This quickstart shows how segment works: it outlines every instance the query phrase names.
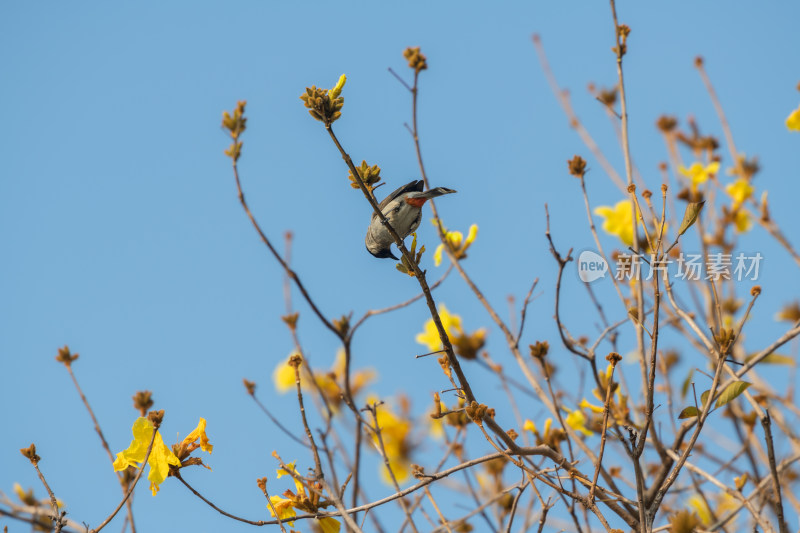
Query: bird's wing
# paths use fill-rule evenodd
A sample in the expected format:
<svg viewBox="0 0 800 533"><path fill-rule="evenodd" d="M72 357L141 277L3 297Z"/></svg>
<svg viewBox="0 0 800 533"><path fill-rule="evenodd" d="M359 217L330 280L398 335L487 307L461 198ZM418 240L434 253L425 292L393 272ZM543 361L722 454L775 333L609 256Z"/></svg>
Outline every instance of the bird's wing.
<svg viewBox="0 0 800 533"><path fill-rule="evenodd" d="M402 194L409 192L420 192L424 189L424 184L423 180L415 180L395 190L380 202L379 207L381 211L393 200ZM373 219L377 217L376 212L371 215Z"/></svg>

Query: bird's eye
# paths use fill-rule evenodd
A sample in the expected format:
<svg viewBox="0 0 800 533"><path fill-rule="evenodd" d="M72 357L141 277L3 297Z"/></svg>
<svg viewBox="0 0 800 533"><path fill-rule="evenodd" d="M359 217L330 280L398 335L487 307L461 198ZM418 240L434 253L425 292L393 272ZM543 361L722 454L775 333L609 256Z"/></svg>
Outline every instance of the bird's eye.
<svg viewBox="0 0 800 533"><path fill-rule="evenodd" d="M394 213L398 213L400 211L401 207L400 205L397 205L393 210Z"/></svg>

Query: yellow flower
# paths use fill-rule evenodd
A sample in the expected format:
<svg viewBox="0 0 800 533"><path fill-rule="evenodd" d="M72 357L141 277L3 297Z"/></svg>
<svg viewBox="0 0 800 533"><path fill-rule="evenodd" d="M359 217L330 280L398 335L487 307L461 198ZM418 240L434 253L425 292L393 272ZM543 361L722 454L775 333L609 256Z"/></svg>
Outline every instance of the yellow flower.
<svg viewBox="0 0 800 533"><path fill-rule="evenodd" d="M332 410L337 411L343 400L344 378L345 374L346 354L344 349L339 349L330 371L326 372L316 372L314 378L319 388ZM366 387L375 378L375 370L367 368L368 369L355 370L351 368L351 377L350 381L351 391L354 396Z"/></svg>
<svg viewBox="0 0 800 533"><path fill-rule="evenodd" d="M464 240L462 232L456 231L445 231L445 237L448 245L451 250L457 259L461 259L466 258L466 252L477 237L478 227L475 223L470 226L466 240ZM437 247L434 256L434 265L438 267L441 263L444 249L444 242Z"/></svg>
<svg viewBox="0 0 800 533"><path fill-rule="evenodd" d="M613 208L609 206L599 206L594 211L595 214L601 216L605 219L602 226L603 230L612 235L617 235L626 246L631 246L633 243L633 209L629 200L622 200L616 204Z"/></svg>
<svg viewBox="0 0 800 533"><path fill-rule="evenodd" d="M685 177L691 180L692 184L692 188L696 190L698 185L703 183L708 180L711 175L716 175L719 170L720 164L718 161L714 161L704 167L700 162L693 163L688 169L683 166L679 167L678 172Z"/></svg>
<svg viewBox="0 0 800 533"><path fill-rule="evenodd" d="M569 413L564 422L575 430L580 432L587 436L592 436L594 433L586 428L586 423L587 421L585 416L581 410L577 409L570 412Z"/></svg>
<svg viewBox="0 0 800 533"><path fill-rule="evenodd" d="M695 494L689 498L687 503L689 507L695 511L704 525L710 525L712 518L711 511L705 501L699 495Z"/></svg>
<svg viewBox="0 0 800 533"><path fill-rule="evenodd" d="M750 230L752 225L752 221L747 211L743 209L738 209L733 216L736 229L737 232L742 233L746 232Z"/></svg>
<svg viewBox="0 0 800 533"><path fill-rule="evenodd" d="M528 431L529 431L535 434L537 433L537 429L534 422L529 419L526 419L523 425L523 430Z"/></svg>
<svg viewBox="0 0 800 533"><path fill-rule="evenodd" d="M741 178L733 183L726 186L726 191L733 200L733 205L734 209L738 208L741 204L752 196L754 189L746 179Z"/></svg>
<svg viewBox="0 0 800 533"><path fill-rule="evenodd" d="M584 398L579 405L582 409L588 409L595 413L603 413L604 411L604 407L600 406L596 406L590 403Z"/></svg>
<svg viewBox="0 0 800 533"><path fill-rule="evenodd" d="M316 519L323 533L339 533L341 525L338 521L329 517L325 517L327 518Z"/></svg>
<svg viewBox="0 0 800 533"><path fill-rule="evenodd" d="M332 99L338 98L346 82L346 75L342 74L339 79L336 85L329 92L329 97Z"/></svg>
<svg viewBox="0 0 800 533"><path fill-rule="evenodd" d="M791 131L800 131L800 107L791 112L787 118L785 123L787 128Z"/></svg>
<svg viewBox="0 0 800 533"><path fill-rule="evenodd" d="M276 389L279 393L283 394L295 388L296 382L295 369L288 364L289 359L297 353L295 351L284 360L279 363L275 368L273 372L273 379Z"/></svg>
<svg viewBox="0 0 800 533"><path fill-rule="evenodd" d="M134 439L125 451L118 453L113 465L115 471L120 471L130 466L138 468L145 458L148 446L153 435L154 427L152 422L144 417L140 417L135 422L132 428ZM169 474L169 465L178 466L182 463L178 458L164 443L160 433L156 432L152 450L148 460L150 468L148 478L151 482L151 490L154 497L157 493L160 485Z"/></svg>
<svg viewBox="0 0 800 533"><path fill-rule="evenodd" d="M416 341L421 344L426 345L430 351L440 350L442 346L438 331L432 318L425 323L423 332L416 336ZM443 326L449 337L453 333L462 333L461 318L457 315L451 315L444 304L439 304L439 315Z"/></svg>
<svg viewBox="0 0 800 533"><path fill-rule="evenodd" d="M272 516L275 517L275 512L277 512L277 518L282 520L296 517L296 513L293 507L293 500L283 498L279 496L271 496L270 499L272 506L267 506ZM292 528L294 525L294 521L289 521L288 523ZM276 508L274 513L272 507Z"/></svg>
<svg viewBox="0 0 800 533"><path fill-rule="evenodd" d="M383 443L383 448L394 476L398 483L406 481L410 476L410 453L413 447L409 440L411 429L411 422L407 419L399 417L384 405L377 408L377 423L380 430ZM391 476L381 463L381 474L386 484L391 484ZM372 435L373 445L379 450L380 443L376 435ZM377 403L376 399L372 398L366 402L370 404Z"/></svg>

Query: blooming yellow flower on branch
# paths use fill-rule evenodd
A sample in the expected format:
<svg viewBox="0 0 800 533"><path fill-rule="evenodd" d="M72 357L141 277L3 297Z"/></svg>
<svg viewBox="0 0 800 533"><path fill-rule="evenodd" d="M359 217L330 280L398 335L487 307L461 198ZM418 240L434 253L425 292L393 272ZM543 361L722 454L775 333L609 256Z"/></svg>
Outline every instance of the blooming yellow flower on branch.
<svg viewBox="0 0 800 533"><path fill-rule="evenodd" d="M295 368L288 364L292 356L297 355L297 352L292 352L286 359L281 361L275 368L273 372L273 381L277 391L282 394L294 389L296 385L296 381Z"/></svg>
<svg viewBox="0 0 800 533"><path fill-rule="evenodd" d="M432 318L425 323L423 332L416 336L416 341L421 344L427 346L430 351L435 351L441 349L442 345L436 326ZM449 337L453 334L462 332L461 317L450 313L444 304L439 304L439 315L443 326Z"/></svg>
<svg viewBox="0 0 800 533"><path fill-rule="evenodd" d="M466 257L466 251L476 239L478 231L478 225L472 224L469 229L466 239L464 239L463 234L458 231L445 231L445 238L450 249L458 260ZM434 265L438 267L441 263L445 246L443 242L438 246L434 254Z"/></svg>
<svg viewBox="0 0 800 533"><path fill-rule="evenodd" d="M149 444L155 429L153 423L145 417L139 417L135 422L132 428L134 439L126 450L118 453L113 465L114 471L122 471L130 465L140 469L140 464L144 461ZM147 461L150 467L148 478L151 483L151 490L154 497L157 493L160 485L168 476L170 465L177 466L181 464L178 458L164 443L161 434L156 432L151 453Z"/></svg>
<svg viewBox="0 0 800 533"><path fill-rule="evenodd" d="M797 109L793 110L787 118L785 122L787 128L791 131L800 131L800 105Z"/></svg>
<svg viewBox="0 0 800 533"><path fill-rule="evenodd" d="M200 418L198 426L179 443L173 445L171 449L165 445L160 432L156 432L152 450L147 462L150 467L148 478L151 482L151 490L154 497L157 493L160 485L170 474L170 466L177 468L182 466L195 465L205 466L200 458L189 456L197 447L209 453L213 450L205 431L206 425L206 419ZM154 425L148 418L140 417L135 422L132 429L134 439L127 450L118 453L113 465L115 471L125 470L129 465L139 469L145 458L148 446L153 435Z"/></svg>
<svg viewBox="0 0 800 533"><path fill-rule="evenodd" d="M705 166L702 163L698 162L693 163L688 169L684 166L679 167L678 172L685 177L691 180L693 189L696 190L697 186L707 181L712 176L717 174L721 164L717 161L713 161Z"/></svg>
<svg viewBox="0 0 800 533"><path fill-rule="evenodd" d="M613 207L607 206L598 206L593 212L605 219L602 226L603 230L612 235L616 235L627 246L633 245L633 210L630 200L622 200Z"/></svg>
<svg viewBox="0 0 800 533"><path fill-rule="evenodd" d="M754 188L747 179L741 178L726 186L726 191L733 200L733 205L734 209L738 208L742 203L751 197L754 190Z"/></svg>
<svg viewBox="0 0 800 533"><path fill-rule="evenodd" d="M307 492L304 482L295 469L295 462L291 462L282 467L277 469L277 479L290 474L297 490L296 494L291 490L287 490L283 493L283 497L275 495L270 497L270 503L267 507L271 515L283 520L288 520L288 524L293 527L294 523L293 518L297 516L295 509L308 513L317 513L319 509L332 505L328 503L320 503L320 496L315 492ZM341 525L337 520L327 517L315 519L317 524L324 533L338 533ZM317 490L321 489L321 485L315 484Z"/></svg>
<svg viewBox="0 0 800 533"><path fill-rule="evenodd" d="M593 436L594 432L586 428L587 419L584 414L580 409L575 409L570 412L564 421L566 425L570 426L574 430L582 433L586 436Z"/></svg>
<svg viewBox="0 0 800 533"><path fill-rule="evenodd" d="M737 233L744 233L750 230L752 226L752 221L750 216L748 212L744 209L737 209L733 216L733 219Z"/></svg>

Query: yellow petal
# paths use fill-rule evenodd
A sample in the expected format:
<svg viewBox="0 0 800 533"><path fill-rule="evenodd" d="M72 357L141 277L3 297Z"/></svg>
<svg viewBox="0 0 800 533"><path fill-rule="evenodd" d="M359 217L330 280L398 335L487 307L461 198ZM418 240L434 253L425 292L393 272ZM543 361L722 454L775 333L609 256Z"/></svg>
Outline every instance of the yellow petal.
<svg viewBox="0 0 800 533"><path fill-rule="evenodd" d="M800 107L790 113L786 120L786 127L791 131L800 131Z"/></svg>
<svg viewBox="0 0 800 533"><path fill-rule="evenodd" d="M200 441L200 448L204 451L211 453L213 449L213 445L210 444L205 431L206 425L206 420L200 417L198 425L183 441L184 444L188 445L198 440Z"/></svg>
<svg viewBox="0 0 800 533"><path fill-rule="evenodd" d="M141 417L135 421L132 430L134 438L128 449L118 453L113 465L115 471L119 471L131 466L139 468L145 457L150 441L153 436L154 426L147 418ZM154 497L159 489L159 485L165 480L169 472L169 465L179 466L180 462L174 454L164 443L160 433L156 432L152 450L148 459L149 471L148 478L151 482L151 490Z"/></svg>
<svg viewBox="0 0 800 533"><path fill-rule="evenodd" d="M737 207L750 198L754 190L754 189L746 179L741 178L726 187L726 191L734 201L734 206Z"/></svg>
<svg viewBox="0 0 800 533"><path fill-rule="evenodd" d="M439 244L436 249L434 255L434 264L436 267L440 266L442 259L442 255L444 248L444 244Z"/></svg>
<svg viewBox="0 0 800 533"><path fill-rule="evenodd" d="M273 380L277 391L282 394L287 392L295 387L296 381L295 371L293 367L288 364L289 357L279 363L275 368L273 372Z"/></svg>
<svg viewBox="0 0 800 533"><path fill-rule="evenodd" d="M534 422L529 419L526 419L523 425L523 430L529 431L533 433L537 433L537 429Z"/></svg>
<svg viewBox="0 0 800 533"><path fill-rule="evenodd" d="M593 432L589 430L585 427L586 419L582 411L577 409L568 414L564 422L575 430L580 432L587 436L592 436Z"/></svg>
<svg viewBox="0 0 800 533"><path fill-rule="evenodd" d="M749 231L752 225L751 219L747 211L743 209L739 209L734 216L734 221L737 232L742 233Z"/></svg>
<svg viewBox="0 0 800 533"><path fill-rule="evenodd" d="M323 533L339 533L341 525L338 521L329 517L318 519L318 523Z"/></svg>
<svg viewBox="0 0 800 533"><path fill-rule="evenodd" d="M689 507L695 510L700 519L703 524L708 525L711 523L712 517L711 512L708 506L702 498L698 495L694 495L689 498L688 503Z"/></svg>
<svg viewBox="0 0 800 533"><path fill-rule="evenodd" d="M337 98L341 93L346 81L346 77L343 73L339 79L336 85L331 89L329 93L329 97L333 99Z"/></svg>
<svg viewBox="0 0 800 533"><path fill-rule="evenodd" d="M476 239L478 231L478 227L476 224L472 224L469 229L469 230L465 243L465 248L469 246Z"/></svg>
<svg viewBox="0 0 800 533"><path fill-rule="evenodd" d="M596 413L603 413L604 409L602 406L596 406L590 403L584 398L579 405L582 409L588 409Z"/></svg>
<svg viewBox="0 0 800 533"><path fill-rule="evenodd" d="M296 513L292 505L293 501L277 496L271 496L270 499L272 506L268 505L267 507L273 517L275 517L275 512L278 514L277 518L282 520L295 517ZM289 525L293 527L294 525L294 521L288 521ZM276 512L271 511L273 506Z"/></svg>

